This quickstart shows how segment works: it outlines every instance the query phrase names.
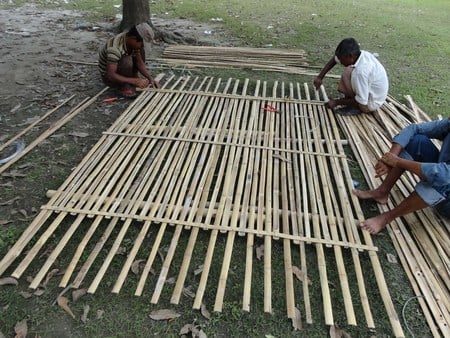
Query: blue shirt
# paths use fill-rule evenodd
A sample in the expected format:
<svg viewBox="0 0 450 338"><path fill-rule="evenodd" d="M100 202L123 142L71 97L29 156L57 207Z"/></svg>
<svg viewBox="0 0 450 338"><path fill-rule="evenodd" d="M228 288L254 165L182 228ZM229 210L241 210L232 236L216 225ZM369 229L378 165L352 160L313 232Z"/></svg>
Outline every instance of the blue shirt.
<svg viewBox="0 0 450 338"><path fill-rule="evenodd" d="M450 118L445 119L415 124L411 124L394 137L393 142L399 144L404 149L408 144L414 135L424 135L431 139L441 140L442 144L437 163L422 163L421 168L426 181L431 185L435 187L440 187L440 192L443 193L446 198L450 198Z"/></svg>

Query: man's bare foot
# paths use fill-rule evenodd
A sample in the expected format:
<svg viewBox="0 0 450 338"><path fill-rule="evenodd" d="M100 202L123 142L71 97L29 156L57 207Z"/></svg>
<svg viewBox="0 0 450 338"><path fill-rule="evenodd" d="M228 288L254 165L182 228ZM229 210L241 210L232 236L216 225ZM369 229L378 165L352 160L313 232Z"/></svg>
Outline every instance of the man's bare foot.
<svg viewBox="0 0 450 338"><path fill-rule="evenodd" d="M380 232L389 222L389 219L384 215L386 214L381 214L377 216L376 217L370 218L360 223L360 227L361 227L366 230L370 233L372 234L376 234Z"/></svg>
<svg viewBox="0 0 450 338"><path fill-rule="evenodd" d="M377 190L370 190L366 191L355 189L352 190L353 194L357 196L360 199L372 199L381 204L386 204L388 200L388 195L382 193Z"/></svg>

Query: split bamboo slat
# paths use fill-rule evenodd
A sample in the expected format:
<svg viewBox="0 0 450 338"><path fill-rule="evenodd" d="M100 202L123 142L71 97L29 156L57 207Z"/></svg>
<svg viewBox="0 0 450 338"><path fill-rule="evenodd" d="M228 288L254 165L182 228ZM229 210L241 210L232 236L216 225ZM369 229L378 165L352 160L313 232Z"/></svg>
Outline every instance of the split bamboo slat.
<svg viewBox="0 0 450 338"><path fill-rule="evenodd" d="M252 295L261 286L255 283L255 268L262 267L264 284L260 289L265 312L273 312L274 282L281 278L273 273L274 264L283 266L287 318L294 318L299 303L303 307L306 323L312 323L314 318L308 281L311 268L318 271L325 325L335 325L335 308L344 308L349 325L358 325L358 318L370 328L375 328L364 273L374 275L391 322L394 336L403 337L402 327L395 313L377 256L377 248L367 233L361 235L357 225L363 218L359 202L351 193L353 185L336 118L323 104L324 96L316 91L313 99L307 84L192 77L171 77L162 81L163 88L143 91L105 133L58 190L49 192L50 200L0 262L0 273L19 278L51 243L52 250L30 284L30 288L37 288L61 256L68 257L68 264L59 283L60 287L86 287L89 293L96 292L107 274L116 271L119 249L131 241L111 291L117 294L123 288L135 262L143 262L134 295L150 294L152 303L157 304L167 289L171 291L171 303L178 304L185 291L188 278L197 267L193 266L194 255L203 259L192 307L200 310L208 290L215 287L214 311L222 311L227 294L232 266L245 264L242 277L242 309L250 312ZM258 242L264 247L264 258L260 262L254 249ZM337 300L329 284L339 285L343 299ZM246 242L245 253L236 251L236 241ZM297 269L304 275L304 282L293 277ZM209 240L199 246L199 237L206 233ZM306 260L310 248L315 255L315 262ZM337 281L328 271L336 264ZM360 262L365 259L371 263L370 271ZM168 278L177 273L175 284L168 283ZM223 251L216 250L219 242L224 243ZM283 250L283 257L278 257L275 250ZM77 241L72 251L70 244L76 237ZM363 310L359 317L356 308ZM176 257L181 258L174 267Z"/></svg>
<svg viewBox="0 0 450 338"><path fill-rule="evenodd" d="M434 337L445 337L450 336L450 248L449 242L450 230L449 222L441 217L430 207L393 221L387 228L403 267L406 272L431 331ZM389 96L387 103L380 108L374 115L367 115L352 117L338 117L339 124L350 141L355 155L371 188L375 188L381 183L380 179L376 179L373 167L382 154L388 151L391 145L392 137L409 124L430 121L429 117L413 102L411 97L407 97L409 108ZM409 173L405 173L397 183L390 193L390 198L387 206L380 206L380 212L386 211L396 206L413 191L418 178Z"/></svg>
<svg viewBox="0 0 450 338"><path fill-rule="evenodd" d="M175 45L167 47L164 51L161 58L156 59L159 63L186 68L239 68L256 70L261 71L268 71L308 75L317 75L320 70L309 65L306 59L306 53L302 50L286 50L270 48L228 47L198 46L180 45ZM333 74L328 74L327 77L338 77Z"/></svg>

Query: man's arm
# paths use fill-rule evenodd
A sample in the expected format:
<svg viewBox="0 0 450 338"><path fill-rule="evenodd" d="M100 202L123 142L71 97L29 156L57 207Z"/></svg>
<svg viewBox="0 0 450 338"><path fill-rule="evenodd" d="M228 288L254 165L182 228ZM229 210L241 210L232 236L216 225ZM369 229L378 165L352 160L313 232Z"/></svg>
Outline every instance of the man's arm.
<svg viewBox="0 0 450 338"><path fill-rule="evenodd" d="M137 78L129 77L124 76L118 73L118 65L113 63L108 63L106 69L106 75L109 81L116 83L127 84L128 84L142 88L145 88L148 84L148 80L146 79Z"/></svg>
<svg viewBox="0 0 450 338"><path fill-rule="evenodd" d="M322 81L325 76L336 64L336 62L334 56L327 62L327 63L321 71L317 76L314 81L314 85L317 91L319 89L322 83Z"/></svg>
<svg viewBox="0 0 450 338"><path fill-rule="evenodd" d="M375 166L375 171L376 173L375 177L379 177L384 175L387 174L392 166L389 165L383 161L383 158L380 158L377 162ZM390 149L388 154L393 154L396 158L400 154L403 148L402 146L397 143L393 143Z"/></svg>
<svg viewBox="0 0 450 338"><path fill-rule="evenodd" d="M394 154L390 152L388 152L382 156L381 161L387 165L391 167L396 167L404 169L413 173L420 177L421 180L426 180L426 178L422 170L422 163L411 160L409 160L401 158Z"/></svg>
<svg viewBox="0 0 450 338"><path fill-rule="evenodd" d="M144 77L148 79L149 83L155 88L159 88L159 86L158 82L154 80L154 79L149 72L147 68L143 59L142 58L141 53L137 53L134 57L135 57L136 67L137 65L138 70Z"/></svg>

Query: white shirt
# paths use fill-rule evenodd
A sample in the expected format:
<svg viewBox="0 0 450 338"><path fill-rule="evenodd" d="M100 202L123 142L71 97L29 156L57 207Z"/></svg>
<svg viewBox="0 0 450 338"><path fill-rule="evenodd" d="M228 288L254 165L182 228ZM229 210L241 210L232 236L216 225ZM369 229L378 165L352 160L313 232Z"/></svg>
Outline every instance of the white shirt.
<svg viewBox="0 0 450 338"><path fill-rule="evenodd" d="M351 82L352 88L355 94L355 99L359 104L367 106L369 110L373 111L380 107L385 102L388 92L388 88L389 86L386 72L383 66L372 53L365 51L361 51L359 58L353 66L354 69L351 76Z"/></svg>

